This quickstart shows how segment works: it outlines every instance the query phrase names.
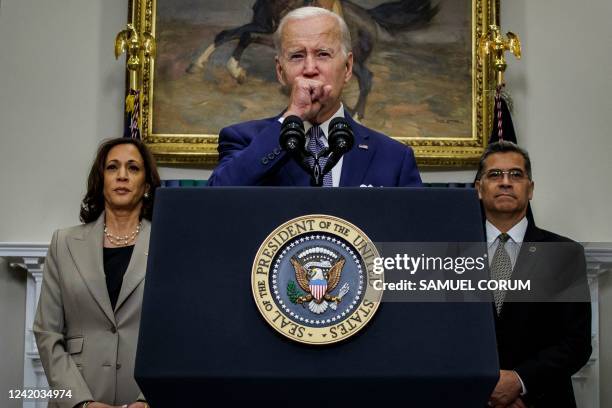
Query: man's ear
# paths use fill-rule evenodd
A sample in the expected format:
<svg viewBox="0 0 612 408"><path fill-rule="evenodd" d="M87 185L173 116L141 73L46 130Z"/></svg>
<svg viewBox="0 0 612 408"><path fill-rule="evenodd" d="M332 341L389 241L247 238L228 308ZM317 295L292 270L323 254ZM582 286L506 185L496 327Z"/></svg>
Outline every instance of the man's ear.
<svg viewBox="0 0 612 408"><path fill-rule="evenodd" d="M345 85L351 79L352 75L354 59L353 53L349 52L347 57L346 64L345 81L344 79Z"/></svg>
<svg viewBox="0 0 612 408"><path fill-rule="evenodd" d="M287 85L284 77L284 73L278 54L275 58L276 72L278 81L283 87Z"/></svg>
<svg viewBox="0 0 612 408"><path fill-rule="evenodd" d="M529 188L528 193L528 199L532 201L533 193L535 185L533 181L530 181L530 186L527 188Z"/></svg>
<svg viewBox="0 0 612 408"><path fill-rule="evenodd" d="M480 180L476 180L475 183L475 188L478 194L478 198L481 200L482 199L481 190L481 184Z"/></svg>

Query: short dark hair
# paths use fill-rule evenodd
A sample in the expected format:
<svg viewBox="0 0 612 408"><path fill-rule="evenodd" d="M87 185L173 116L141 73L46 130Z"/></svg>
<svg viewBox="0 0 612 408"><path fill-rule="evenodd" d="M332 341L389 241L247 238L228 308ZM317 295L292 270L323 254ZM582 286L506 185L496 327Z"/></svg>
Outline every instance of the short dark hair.
<svg viewBox="0 0 612 408"><path fill-rule="evenodd" d="M109 151L117 145L128 144L134 145L139 151L144 163L145 173L145 181L149 186L149 197L143 200L143 205L141 211L140 218L152 219L155 191L161 184L155 161L150 151L143 142L137 139L127 138L122 137L106 140L99 147L95 158L92 164L87 183L87 192L81 203L80 216L80 220L84 223L92 222L98 219L104 209L104 197L103 193L104 185L104 172L105 164Z"/></svg>
<svg viewBox="0 0 612 408"><path fill-rule="evenodd" d="M528 152L524 149L512 142L506 141L499 141L489 145L484 151L480 159L476 176L476 180L480 180L483 172L486 159L491 155L497 153L505 153L512 152L520 154L524 158L525 166L525 170L529 179L532 180L532 171L530 158Z"/></svg>

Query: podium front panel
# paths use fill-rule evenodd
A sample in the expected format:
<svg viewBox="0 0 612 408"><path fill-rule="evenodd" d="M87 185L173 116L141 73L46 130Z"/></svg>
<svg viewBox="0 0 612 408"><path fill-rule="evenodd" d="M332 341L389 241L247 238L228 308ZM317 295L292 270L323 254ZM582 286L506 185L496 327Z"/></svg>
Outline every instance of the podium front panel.
<svg viewBox="0 0 612 408"><path fill-rule="evenodd" d="M406 406L458 406L473 407L484 406L497 380L498 367L491 305L484 303L382 303L368 326L347 340L333 345L311 346L289 341L268 325L258 311L251 292L251 268L256 253L268 234L286 221L308 214L325 214L339 217L359 227L375 242L476 242L484 239L480 211L475 191L470 189L349 188L165 188L158 191L150 243L145 291L135 375L149 402L154 408L195 404L203 407L206 401L282 402L294 405L380 404L405 401Z"/></svg>

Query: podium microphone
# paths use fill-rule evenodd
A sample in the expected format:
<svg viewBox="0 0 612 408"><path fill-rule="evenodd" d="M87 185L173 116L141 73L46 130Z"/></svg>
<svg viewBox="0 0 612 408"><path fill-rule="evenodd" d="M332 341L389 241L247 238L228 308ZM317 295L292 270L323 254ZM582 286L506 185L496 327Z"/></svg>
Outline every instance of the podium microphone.
<svg viewBox="0 0 612 408"><path fill-rule="evenodd" d="M280 147L296 160L300 167L310 174L312 170L308 162L308 155L305 148L306 138L304 127L302 119L294 115L290 115L284 119L281 128L279 139Z"/></svg>
<svg viewBox="0 0 612 408"><path fill-rule="evenodd" d="M354 144L354 134L347 120L342 117L337 117L330 122L329 129L328 143L329 145L329 154L328 159L322 171L323 175L330 171L338 162L343 155L349 151L350 151Z"/></svg>
<svg viewBox="0 0 612 408"><path fill-rule="evenodd" d="M293 155L305 149L305 138L306 138L302 119L297 116L292 115L285 118L282 124L279 140L280 146L289 153Z"/></svg>

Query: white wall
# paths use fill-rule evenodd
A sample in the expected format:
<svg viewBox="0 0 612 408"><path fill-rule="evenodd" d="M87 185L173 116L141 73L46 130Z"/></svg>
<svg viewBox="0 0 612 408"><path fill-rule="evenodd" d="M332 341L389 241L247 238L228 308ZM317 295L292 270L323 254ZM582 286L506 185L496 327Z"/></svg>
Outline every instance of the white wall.
<svg viewBox="0 0 612 408"><path fill-rule="evenodd" d="M121 134L124 84L124 61L114 61L113 46L115 34L124 27L127 19L127 1L95 0L0 0L0 242L47 242L55 228L78 223L79 200L84 193L86 173L99 140ZM524 43L524 59L516 63L511 56L507 80L516 105L514 118L519 140L532 154L537 189L533 205L540 225L582 241L612 241L612 190L609 178L612 173L612 137L609 124L612 114L612 33L609 29L612 4L609 0L578 2L574 0L503 0L503 29L519 32ZM602 324L602 373L609 379L612 373L612 327ZM423 171L424 181L472 181L474 171ZM161 171L163 178L207 178L210 172L163 167ZM607 279L602 295L602 317L612 313L612 279ZM602 406L612 406L612 390L602 386Z"/></svg>
<svg viewBox="0 0 612 408"><path fill-rule="evenodd" d="M122 135L121 110L124 88L124 61L115 61L113 54L114 36L127 22L127 1L37 0L2 0L0 10L0 241L15 241L44 242L49 240L53 229L78 223L79 202L85 190L85 178L96 147L101 139Z"/></svg>
<svg viewBox="0 0 612 408"><path fill-rule="evenodd" d="M511 56L507 76L508 87L515 99L515 123L519 142L525 146L532 155L536 185L533 206L539 224L580 241L612 241L612 216L609 210L612 203L612 185L609 180L612 170L612 133L609 125L612 113L612 33L609 29L612 12L612 3L608 0L591 0L587 2L578 2L570 0L502 1L502 25L520 34L524 44L523 60L516 62Z"/></svg>

